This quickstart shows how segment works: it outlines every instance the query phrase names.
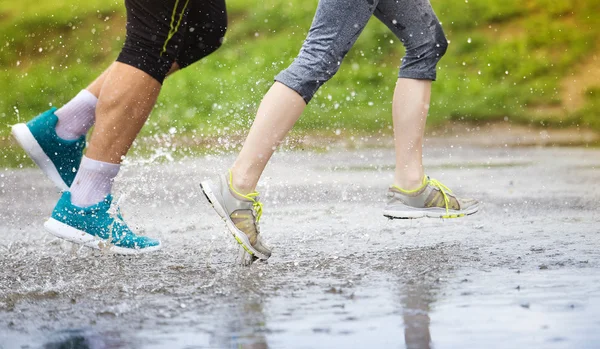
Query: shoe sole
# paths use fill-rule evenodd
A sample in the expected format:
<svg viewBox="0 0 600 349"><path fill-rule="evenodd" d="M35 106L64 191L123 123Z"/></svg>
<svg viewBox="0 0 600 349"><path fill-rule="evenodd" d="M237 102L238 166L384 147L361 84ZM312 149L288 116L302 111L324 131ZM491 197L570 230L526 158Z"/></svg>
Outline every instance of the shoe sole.
<svg viewBox="0 0 600 349"><path fill-rule="evenodd" d="M260 252L253 247L252 246L246 234L239 230L227 214L225 210L219 202L210 187L209 181L205 181L200 183L201 190L208 201L217 213L225 222L229 231L233 236L238 243L252 256L258 258L262 260L267 260L269 257Z"/></svg>
<svg viewBox="0 0 600 349"><path fill-rule="evenodd" d="M65 182L63 180L55 166L36 140L26 124L22 123L11 126L12 127L11 133L20 146L27 154L55 185L59 190L64 191L69 189Z"/></svg>
<svg viewBox="0 0 600 349"><path fill-rule="evenodd" d="M148 248L135 249L116 246L111 244L106 241L83 231L79 230L57 220L50 218L43 224L46 231L59 238L81 245L91 248L110 252L123 255L135 255L148 253L158 251L163 247L161 242L158 246L146 247Z"/></svg>
<svg viewBox="0 0 600 349"><path fill-rule="evenodd" d="M469 208L469 209L451 213L447 213L445 209L441 208L419 209L407 207L407 211L389 210L384 210L383 215L388 218L393 219L407 219L430 218L443 218L447 219L452 218L459 218L474 214L479 211L479 205L475 205L474 207Z"/></svg>

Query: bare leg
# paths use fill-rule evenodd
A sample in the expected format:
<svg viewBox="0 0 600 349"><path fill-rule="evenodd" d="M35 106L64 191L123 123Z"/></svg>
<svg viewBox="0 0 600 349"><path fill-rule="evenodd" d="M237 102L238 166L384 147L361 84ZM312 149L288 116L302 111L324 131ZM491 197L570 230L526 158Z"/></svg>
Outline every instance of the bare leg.
<svg viewBox="0 0 600 349"><path fill-rule="evenodd" d="M245 143L232 168L234 188L246 193L253 191L268 161L277 147L293 126L300 116L305 106L304 100L294 91L279 83L275 83L265 96L259 108L256 118ZM425 125L430 99L431 81L427 80L403 79L398 79L394 95L393 106L393 114L396 152L396 169L394 183L402 188L409 189L417 188L421 185L424 174L422 163L422 148Z"/></svg>
<svg viewBox="0 0 600 349"><path fill-rule="evenodd" d="M91 93L97 98L100 96L100 93L105 80L107 76L114 64L113 62L106 70L102 72L102 74L95 79L86 89L87 90Z"/></svg>
<svg viewBox="0 0 600 349"><path fill-rule="evenodd" d="M399 78L397 83L394 94L392 107L396 156L396 166L394 180L394 184L404 189L408 190L415 189L421 186L424 175L422 160L422 153L425 125L429 107L431 91L431 80L422 80Z"/></svg>
<svg viewBox="0 0 600 349"><path fill-rule="evenodd" d="M160 92L161 84L145 72L117 61L111 67L102 86L96 110L96 124L94 128L86 156L95 160L117 164L121 162L122 158L128 151L152 109Z"/></svg>
<svg viewBox="0 0 600 349"><path fill-rule="evenodd" d="M263 99L258 109L256 117L241 151L231 169L233 176L233 186L239 191L246 194L254 190L265 167L275 150L300 117L306 105L305 101L298 93L279 82L275 82Z"/></svg>

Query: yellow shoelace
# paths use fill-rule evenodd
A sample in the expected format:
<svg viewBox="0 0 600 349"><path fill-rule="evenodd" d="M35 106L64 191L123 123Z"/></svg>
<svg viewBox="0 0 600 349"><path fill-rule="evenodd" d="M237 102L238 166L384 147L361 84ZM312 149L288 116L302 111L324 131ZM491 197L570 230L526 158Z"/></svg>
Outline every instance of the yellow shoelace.
<svg viewBox="0 0 600 349"><path fill-rule="evenodd" d="M259 201L256 199L259 195L260 194L256 191L243 196L253 202L253 207L256 213L256 223L258 223L261 217L263 208L263 204Z"/></svg>
<svg viewBox="0 0 600 349"><path fill-rule="evenodd" d="M452 191L446 186L437 180L435 179L429 178L429 183L434 187L438 188L442 194L444 199L446 211L446 213L449 213L449 204L450 200L447 194L448 193L452 194Z"/></svg>
<svg viewBox="0 0 600 349"><path fill-rule="evenodd" d="M262 215L263 205L259 200L257 200L259 193L256 191L253 192L245 195L241 193L240 193L233 187L232 182L232 173L230 169L229 171L229 186L232 191L239 196L247 199L253 203L253 208L256 214L256 223L258 223Z"/></svg>

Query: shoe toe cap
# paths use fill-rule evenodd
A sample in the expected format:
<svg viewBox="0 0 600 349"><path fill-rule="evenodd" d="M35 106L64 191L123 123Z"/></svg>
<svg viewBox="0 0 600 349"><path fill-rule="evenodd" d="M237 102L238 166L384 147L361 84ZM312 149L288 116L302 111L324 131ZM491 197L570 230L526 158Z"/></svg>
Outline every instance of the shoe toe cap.
<svg viewBox="0 0 600 349"><path fill-rule="evenodd" d="M137 249L142 250L144 249L160 247L162 242L160 240L144 236L137 236L132 234L114 244L117 245L116 246L129 249Z"/></svg>
<svg viewBox="0 0 600 349"><path fill-rule="evenodd" d="M156 247L161 246L161 241L158 239L156 239L148 237L140 237L138 244L139 247L142 248Z"/></svg>
<svg viewBox="0 0 600 349"><path fill-rule="evenodd" d="M463 210L471 208L478 205L480 203L476 200L471 198L462 198L458 200L461 210Z"/></svg>
<svg viewBox="0 0 600 349"><path fill-rule="evenodd" d="M252 246L258 251L266 256L267 258L271 256L272 253L269 247L263 243L262 239L259 234L259 236L257 242Z"/></svg>

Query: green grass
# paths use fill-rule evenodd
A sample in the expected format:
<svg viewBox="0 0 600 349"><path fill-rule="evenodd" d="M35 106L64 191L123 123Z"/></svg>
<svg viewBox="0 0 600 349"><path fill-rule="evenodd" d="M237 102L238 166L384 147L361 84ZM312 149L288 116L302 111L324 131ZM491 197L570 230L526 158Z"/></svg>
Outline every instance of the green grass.
<svg viewBox="0 0 600 349"><path fill-rule="evenodd" d="M431 0L451 42L446 56L439 64L428 125L436 128L450 120L481 121L508 119L515 122L530 123L534 122L560 126L575 124L600 130L600 82L588 88L586 102L577 111L567 112L557 107L546 115L532 117L531 109L538 106L561 106L561 81L574 72L580 62L599 52L600 16L600 0L571 1L567 0L501 0L471 1ZM228 4L230 25L224 46L210 57L168 79L155 109L142 133L146 137L167 132L174 127L178 134L194 134L209 137L230 133L243 134L251 123L257 106L276 74L290 63L298 52L311 22L317 2L294 0L230 0ZM9 125L28 119L52 105L61 105L89 83L115 59L124 40L124 9L121 1L86 1L64 0L49 2L22 0L17 2L3 1L0 5L0 145L6 151ZM339 129L360 132L389 131L392 93L403 48L384 25L373 19L345 60L337 76L318 92L297 127L300 132L322 131Z"/></svg>

